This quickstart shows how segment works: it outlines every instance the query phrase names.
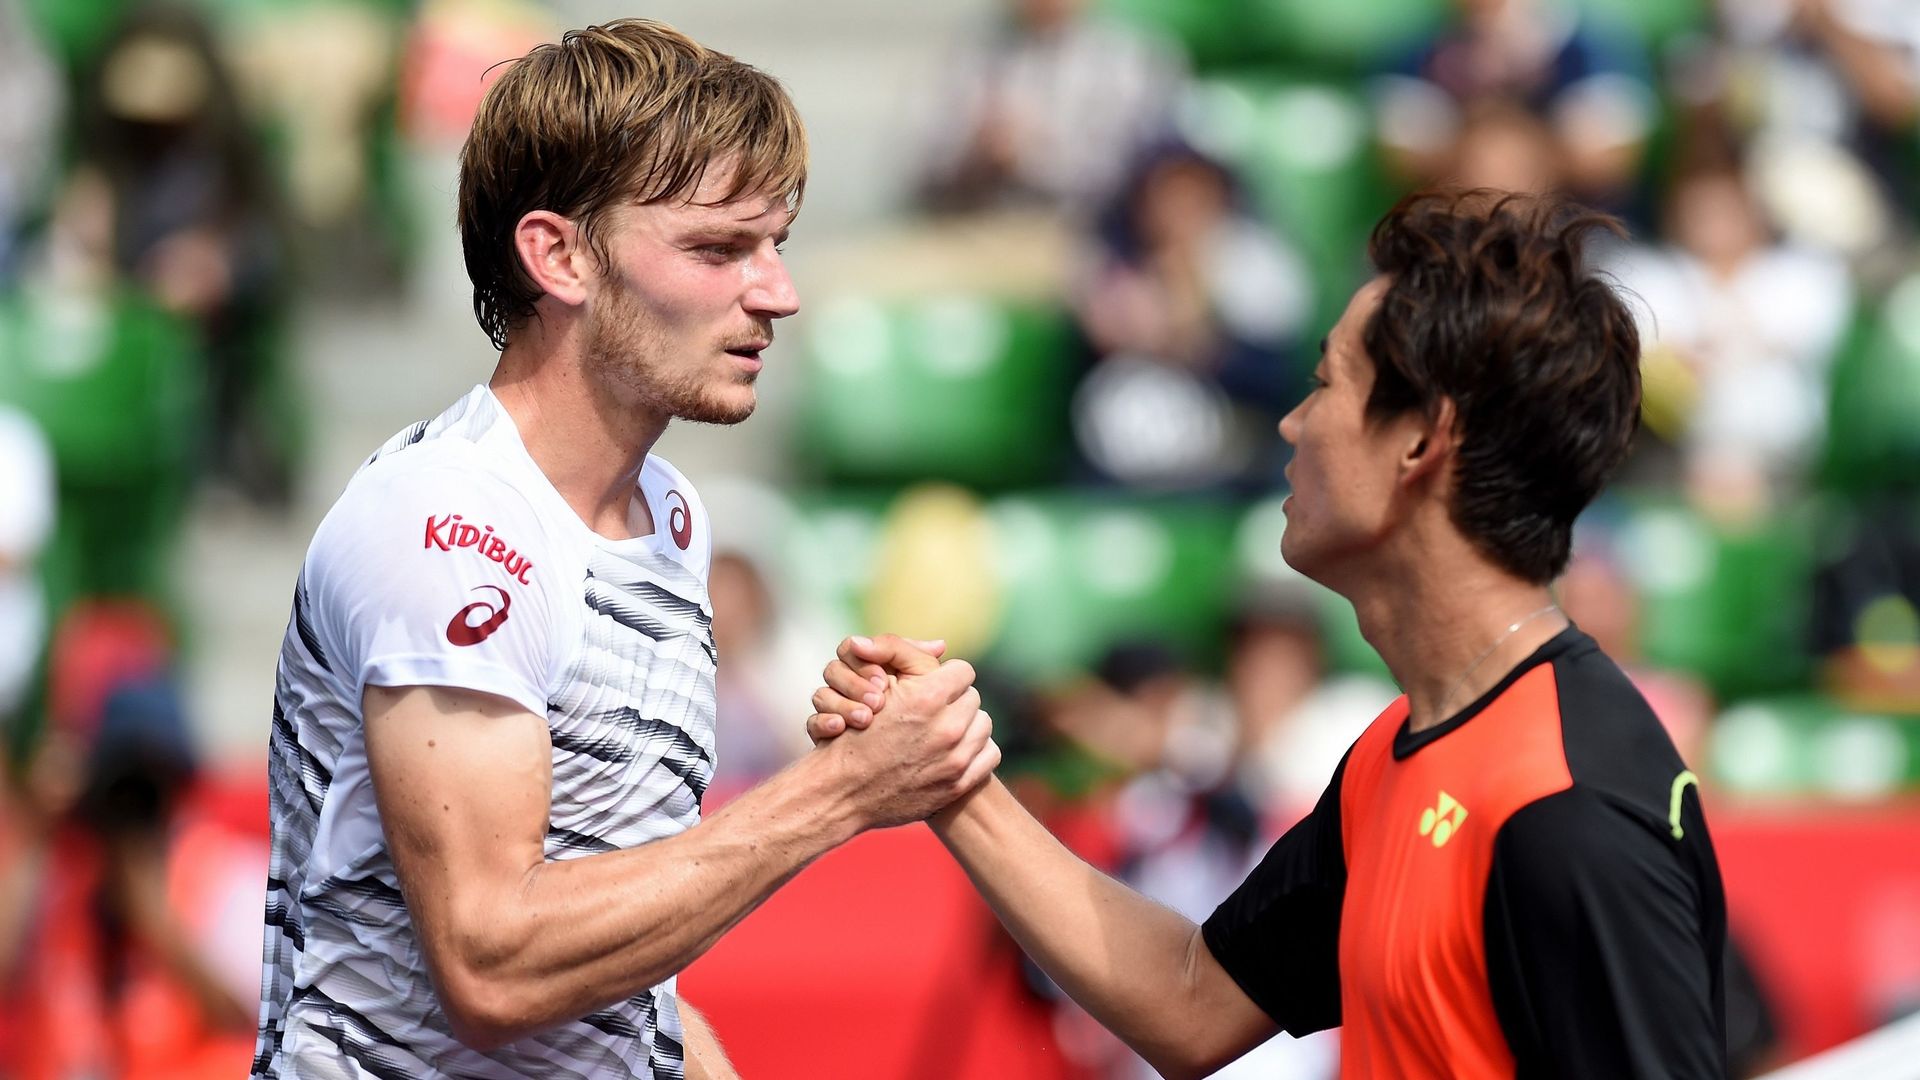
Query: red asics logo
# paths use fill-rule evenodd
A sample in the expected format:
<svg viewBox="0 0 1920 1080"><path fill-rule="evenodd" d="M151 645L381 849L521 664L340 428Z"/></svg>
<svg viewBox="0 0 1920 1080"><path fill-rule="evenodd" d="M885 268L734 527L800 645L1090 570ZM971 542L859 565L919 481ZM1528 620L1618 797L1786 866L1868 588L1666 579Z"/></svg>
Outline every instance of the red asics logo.
<svg viewBox="0 0 1920 1080"><path fill-rule="evenodd" d="M502 565L505 571L523 584L530 584L528 576L532 568L532 562L494 534L492 525L478 527L462 522L461 514L449 514L436 519L430 515L426 520L424 547L448 551L458 548L472 548L476 553Z"/></svg>
<svg viewBox="0 0 1920 1080"><path fill-rule="evenodd" d="M478 601L463 607L449 622L446 632L447 639L455 646L471 646L482 642L497 630L507 619L511 601L508 593L498 586L482 585L472 591L491 590L499 594L500 600L498 606L485 601ZM470 621L474 613L482 608L486 613L482 621L474 624Z"/></svg>
<svg viewBox="0 0 1920 1080"><path fill-rule="evenodd" d="M692 525L689 506L685 497L676 490L669 490L666 496L670 506L669 521L669 531L676 545L683 551L688 549L692 538ZM674 499L679 499L678 505L671 504Z"/></svg>

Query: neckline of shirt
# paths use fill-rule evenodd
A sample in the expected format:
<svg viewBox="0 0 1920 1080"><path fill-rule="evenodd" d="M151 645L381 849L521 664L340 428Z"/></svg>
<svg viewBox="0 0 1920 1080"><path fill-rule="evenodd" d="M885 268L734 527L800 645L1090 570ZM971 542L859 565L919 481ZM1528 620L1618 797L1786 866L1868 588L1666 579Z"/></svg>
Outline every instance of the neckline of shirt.
<svg viewBox="0 0 1920 1080"><path fill-rule="evenodd" d="M1505 676L1479 697L1439 724L1416 733L1410 730L1411 716L1403 717L1396 730L1392 746L1394 760L1401 761L1462 726L1484 711L1526 674L1541 665L1552 661L1583 645L1592 646L1592 640L1569 619L1568 625L1511 668Z"/></svg>
<svg viewBox="0 0 1920 1080"><path fill-rule="evenodd" d="M655 454L648 453L636 477L633 491L645 504L653 524L652 532L645 534L615 539L599 533L588 525L558 491L527 449L513 418L486 383L476 385L476 392L482 395L497 417L491 428L504 431L516 460L538 478L541 496L551 503L555 515L570 529L587 538L596 545L611 552L642 552L655 553L663 551L660 508L645 486L644 479L648 468L656 462Z"/></svg>

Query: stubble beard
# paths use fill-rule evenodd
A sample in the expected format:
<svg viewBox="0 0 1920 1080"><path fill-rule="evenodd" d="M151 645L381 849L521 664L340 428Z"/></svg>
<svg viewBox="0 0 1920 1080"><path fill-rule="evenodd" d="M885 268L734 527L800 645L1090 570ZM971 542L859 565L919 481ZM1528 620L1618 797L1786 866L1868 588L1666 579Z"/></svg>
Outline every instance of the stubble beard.
<svg viewBox="0 0 1920 1080"><path fill-rule="evenodd" d="M643 408L675 420L718 425L735 425L750 417L758 401L751 391L758 374L730 368L724 377L734 386L750 389L743 398L716 393L704 366L689 369L675 365L663 333L633 297L621 289L610 295L606 317L597 321L588 338L587 362L605 383L621 388Z"/></svg>

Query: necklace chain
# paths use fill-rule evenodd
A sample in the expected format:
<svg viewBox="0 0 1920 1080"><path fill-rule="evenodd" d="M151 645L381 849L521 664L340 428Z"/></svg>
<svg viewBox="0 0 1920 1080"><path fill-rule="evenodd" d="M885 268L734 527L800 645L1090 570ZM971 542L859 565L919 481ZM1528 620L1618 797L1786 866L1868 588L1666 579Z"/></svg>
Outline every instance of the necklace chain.
<svg viewBox="0 0 1920 1080"><path fill-rule="evenodd" d="M1456 681L1441 702L1437 712L1441 718L1445 718L1448 705L1467 680L1494 651L1521 628L1535 619L1549 612L1558 610L1556 604L1550 603L1510 624L1503 633L1477 657Z"/></svg>

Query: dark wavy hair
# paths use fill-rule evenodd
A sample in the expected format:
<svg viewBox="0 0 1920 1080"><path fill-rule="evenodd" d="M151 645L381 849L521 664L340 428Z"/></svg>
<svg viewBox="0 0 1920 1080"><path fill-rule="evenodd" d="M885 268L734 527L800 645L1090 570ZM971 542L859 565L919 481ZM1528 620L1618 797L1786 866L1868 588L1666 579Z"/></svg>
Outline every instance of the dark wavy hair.
<svg viewBox="0 0 1920 1080"><path fill-rule="evenodd" d="M1389 287L1363 334L1376 373L1366 412L1375 420L1417 409L1432 418L1445 398L1454 404L1459 439L1451 513L1454 522L1489 559L1527 581L1546 584L1563 571L1569 558L1573 522L1624 459L1640 420L1640 345L1637 327L1617 288L1587 266L1587 246L1596 231L1626 235L1618 220L1550 196L1452 190L1415 193L1402 200L1374 229L1368 253Z"/></svg>

